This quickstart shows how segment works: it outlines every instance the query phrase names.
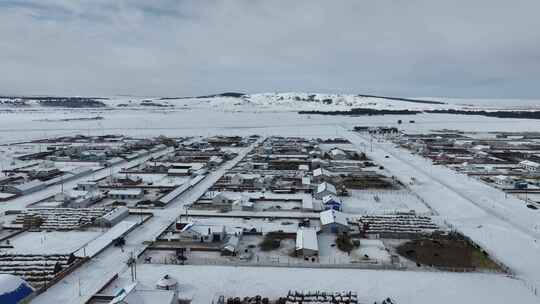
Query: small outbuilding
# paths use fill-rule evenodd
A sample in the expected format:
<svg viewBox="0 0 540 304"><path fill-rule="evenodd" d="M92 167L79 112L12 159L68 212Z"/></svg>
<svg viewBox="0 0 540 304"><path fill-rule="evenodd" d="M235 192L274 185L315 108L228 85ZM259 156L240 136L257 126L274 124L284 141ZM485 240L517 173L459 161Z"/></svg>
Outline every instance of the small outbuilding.
<svg viewBox="0 0 540 304"><path fill-rule="evenodd" d="M129 209L123 205L112 210L101 217L95 220L96 225L102 226L111 227L115 225L129 216Z"/></svg>
<svg viewBox="0 0 540 304"><path fill-rule="evenodd" d="M320 217L321 227L324 231L332 233L341 233L349 231L350 229L346 215L342 212L331 209L332 210L327 210L320 213Z"/></svg>
<svg viewBox="0 0 540 304"><path fill-rule="evenodd" d="M124 200L133 199L141 199L143 196L143 190L139 188L132 188L128 189L120 189L110 190L107 195L109 198L114 199Z"/></svg>
<svg viewBox="0 0 540 304"><path fill-rule="evenodd" d="M18 195L26 195L46 188L46 184L38 180L31 180L31 181L24 183L16 185L7 185L3 186L3 191L6 192Z"/></svg>
<svg viewBox="0 0 540 304"><path fill-rule="evenodd" d="M295 252L297 256L307 257L318 256L319 250L317 235L316 230L311 228L302 227L297 230L296 239Z"/></svg>
<svg viewBox="0 0 540 304"><path fill-rule="evenodd" d="M332 195L326 195L328 196L324 196L322 200L323 204L325 210L332 210L341 211L342 209L342 202Z"/></svg>
<svg viewBox="0 0 540 304"><path fill-rule="evenodd" d="M519 166L523 168L531 173L540 173L540 163L534 162L535 161L524 160L519 163Z"/></svg>
<svg viewBox="0 0 540 304"><path fill-rule="evenodd" d="M317 199L323 199L323 197L330 195L337 195L336 189L334 185L330 183L326 182L323 182L318 185L315 194L314 192L314 197Z"/></svg>

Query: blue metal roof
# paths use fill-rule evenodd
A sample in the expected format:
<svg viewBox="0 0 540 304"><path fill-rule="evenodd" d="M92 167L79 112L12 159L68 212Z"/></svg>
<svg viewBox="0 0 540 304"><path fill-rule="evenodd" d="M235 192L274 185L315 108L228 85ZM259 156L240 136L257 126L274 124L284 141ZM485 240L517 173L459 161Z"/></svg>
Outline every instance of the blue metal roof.
<svg viewBox="0 0 540 304"><path fill-rule="evenodd" d="M30 295L34 290L23 280L15 276L7 274L0 274L0 303L5 304L17 304Z"/></svg>

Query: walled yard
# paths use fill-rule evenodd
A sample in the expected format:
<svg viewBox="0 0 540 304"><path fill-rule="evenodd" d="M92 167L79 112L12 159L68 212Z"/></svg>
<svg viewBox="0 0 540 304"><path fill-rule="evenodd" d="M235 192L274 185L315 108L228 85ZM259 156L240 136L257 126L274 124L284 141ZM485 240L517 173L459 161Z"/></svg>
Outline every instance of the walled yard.
<svg viewBox="0 0 540 304"><path fill-rule="evenodd" d="M502 271L501 267L491 260L488 254L480 249L475 247L468 241L461 239L420 239L418 240L409 241L397 247L397 252L402 256L414 261L420 265L434 267L441 269L475 269L497 271Z"/></svg>

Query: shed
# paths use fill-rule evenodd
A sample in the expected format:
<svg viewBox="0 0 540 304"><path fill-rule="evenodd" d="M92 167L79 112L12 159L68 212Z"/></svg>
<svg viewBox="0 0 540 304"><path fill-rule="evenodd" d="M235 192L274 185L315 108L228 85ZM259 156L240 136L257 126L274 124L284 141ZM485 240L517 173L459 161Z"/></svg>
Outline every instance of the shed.
<svg viewBox="0 0 540 304"><path fill-rule="evenodd" d="M16 185L9 185L3 186L5 192L11 193L19 195L24 195L32 193L43 189L46 188L46 184L38 180L31 180L31 181L24 183Z"/></svg>
<svg viewBox="0 0 540 304"><path fill-rule="evenodd" d="M540 163L534 162L535 161L524 160L519 163L520 167L521 167L528 171L532 173L535 173L540 171Z"/></svg>
<svg viewBox="0 0 540 304"><path fill-rule="evenodd" d="M313 199L311 195L307 194L302 197L302 211L306 212L310 212L314 211L315 207L314 209Z"/></svg>
<svg viewBox="0 0 540 304"><path fill-rule="evenodd" d="M222 254L227 255L235 255L237 252L239 247L240 237L237 235L229 235L225 243L222 247L221 250Z"/></svg>
<svg viewBox="0 0 540 304"><path fill-rule="evenodd" d="M339 211L334 210L330 209L332 210L327 210L320 213L321 226L323 230L328 232L335 233L340 233L349 231L349 227L347 218L345 214Z"/></svg>
<svg viewBox="0 0 540 304"><path fill-rule="evenodd" d="M297 230L296 236L296 240L295 253L300 256L306 257L317 256L319 251L318 241L317 234L315 229L302 227Z"/></svg>
<svg viewBox="0 0 540 304"><path fill-rule="evenodd" d="M328 154L331 159L336 160L343 160L348 158L348 155L342 150L338 148L333 148L335 149L330 150Z"/></svg>
<svg viewBox="0 0 540 304"><path fill-rule="evenodd" d="M326 195L328 196L324 196L322 200L324 207L325 210L331 210L329 209L340 211L342 210L342 202L338 200L335 196L331 195Z"/></svg>
<svg viewBox="0 0 540 304"><path fill-rule="evenodd" d="M302 164L298 166L298 170L301 171L305 171L305 172L309 171L309 166L305 164Z"/></svg>
<svg viewBox="0 0 540 304"><path fill-rule="evenodd" d="M316 191L314 195L315 198L320 199L328 195L335 195L337 194L335 186L333 184L325 182L318 184Z"/></svg>
<svg viewBox="0 0 540 304"><path fill-rule="evenodd" d="M180 229L179 235L181 239L194 241L203 243L204 242L220 242L224 240L226 233L225 226L221 225L212 225L200 224L196 222L190 222L188 223L177 223L176 225L177 229L181 228Z"/></svg>
<svg viewBox="0 0 540 304"><path fill-rule="evenodd" d="M111 227L115 225L129 216L129 209L123 205L112 210L96 220L95 223L98 225Z"/></svg>
<svg viewBox="0 0 540 304"><path fill-rule="evenodd" d="M120 189L110 190L107 194L109 198L116 199L122 199L120 200L129 199L141 199L143 195L143 190L139 188L132 188L130 189Z"/></svg>
<svg viewBox="0 0 540 304"><path fill-rule="evenodd" d="M167 175L172 176L186 176L190 175L190 169L178 168L172 168L167 171Z"/></svg>
<svg viewBox="0 0 540 304"><path fill-rule="evenodd" d="M84 181L77 184L77 189L85 191L94 191L98 190L98 183L94 181Z"/></svg>

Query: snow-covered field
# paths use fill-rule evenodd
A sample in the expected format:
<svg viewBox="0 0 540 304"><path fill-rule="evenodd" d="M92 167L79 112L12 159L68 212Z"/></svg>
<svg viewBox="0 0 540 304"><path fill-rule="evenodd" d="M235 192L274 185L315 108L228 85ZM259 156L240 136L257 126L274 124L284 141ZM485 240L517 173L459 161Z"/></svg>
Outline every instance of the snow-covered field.
<svg viewBox="0 0 540 304"><path fill-rule="evenodd" d="M137 267L141 290L154 288L156 282L166 274L179 280L180 297L193 298L193 304L209 304L220 294L231 296L261 295L276 297L286 294L290 290L308 290L337 291L350 290L358 292L359 300L364 303L373 303L390 297L401 304L421 304L488 303L493 304L524 303L537 303L538 299L529 292L521 282L501 275L442 273L438 272L409 272L335 269L321 269L250 267L194 266L179 266L144 264ZM130 283L129 273L125 273L114 285L121 287Z"/></svg>
<svg viewBox="0 0 540 304"><path fill-rule="evenodd" d="M486 117L442 114L395 115L353 117L313 115L299 115L294 112L238 112L198 109L189 109L164 112L149 112L133 110L115 111L106 111L101 114L105 119L98 121L62 121L52 122L34 121L35 116L50 117L80 115L49 110L39 113L30 112L0 113L0 144L54 136L80 134L89 135L115 134L119 133L134 136L154 136L158 135L177 136L199 135L206 136L214 134L229 135L249 135L253 134L318 137L338 137L342 126L351 127L357 125L382 126L396 126L399 119L405 121L399 127L405 130L421 132L437 129L458 129L466 131L515 131L540 129L540 121L528 119L502 119ZM407 123L409 119L415 120L414 124ZM83 114L89 116L94 114Z"/></svg>
<svg viewBox="0 0 540 304"><path fill-rule="evenodd" d="M387 214L399 212L407 212L412 210L419 214L430 214L431 210L416 196L411 192L405 189L398 190L351 190L351 196L341 198L343 202L343 211L348 213L371 214ZM378 197L379 201L377 201L375 197Z"/></svg>
<svg viewBox="0 0 540 304"><path fill-rule="evenodd" d="M90 230L86 231L65 231L61 232L57 231L49 232L25 232L9 240L14 248L7 251L12 252L30 254L70 254L74 252L102 234L103 232L96 230Z"/></svg>

